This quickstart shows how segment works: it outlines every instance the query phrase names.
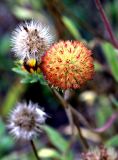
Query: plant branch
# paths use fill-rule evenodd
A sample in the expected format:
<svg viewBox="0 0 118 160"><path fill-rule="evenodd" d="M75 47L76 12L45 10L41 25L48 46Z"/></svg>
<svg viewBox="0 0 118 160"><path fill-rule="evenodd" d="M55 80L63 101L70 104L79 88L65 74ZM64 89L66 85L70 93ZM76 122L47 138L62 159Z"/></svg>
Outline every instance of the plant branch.
<svg viewBox="0 0 118 160"><path fill-rule="evenodd" d="M75 118L75 120L74 121L78 131L81 142L83 145L85 151L89 149L89 146L86 140L83 136L82 132L81 131L79 120Z"/></svg>
<svg viewBox="0 0 118 160"><path fill-rule="evenodd" d="M68 118L68 120L70 124L72 135L71 139L73 142L74 136L74 128L75 130L74 125L73 116L72 115L71 108L68 106L69 107L65 108L65 111ZM64 95L65 102L66 101L68 101L70 97L70 90L65 90Z"/></svg>
<svg viewBox="0 0 118 160"><path fill-rule="evenodd" d="M54 94L58 99L64 108L65 109L67 109L69 107L71 110L72 115L74 122L74 123L76 126L78 130L79 135L84 149L87 150L89 148L88 144L86 140L83 136L81 132L79 120L76 115L75 113L76 111L77 110L73 111L73 107L71 107L71 105L67 103L61 95L54 89L52 90Z"/></svg>
<svg viewBox="0 0 118 160"><path fill-rule="evenodd" d="M118 43L114 34L112 28L106 15L100 2L100 0L95 0L95 2L101 17L105 27L106 27L106 29L109 34L111 43L117 48L118 48Z"/></svg>
<svg viewBox="0 0 118 160"><path fill-rule="evenodd" d="M38 155L37 150L33 141L34 140L30 140L31 145L35 156L37 160L41 160L40 159Z"/></svg>

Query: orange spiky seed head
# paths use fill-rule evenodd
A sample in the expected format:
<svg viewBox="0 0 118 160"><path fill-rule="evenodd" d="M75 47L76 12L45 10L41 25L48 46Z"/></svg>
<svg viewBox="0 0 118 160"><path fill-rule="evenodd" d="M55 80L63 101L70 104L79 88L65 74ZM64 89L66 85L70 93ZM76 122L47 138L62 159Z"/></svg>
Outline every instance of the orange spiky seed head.
<svg viewBox="0 0 118 160"><path fill-rule="evenodd" d="M51 85L65 90L66 89L76 89L81 87L87 81L93 78L94 70L93 59L91 55L92 54L90 50L86 48L86 46L82 43L78 41L60 41L59 43L55 43L42 57L41 64L41 68L43 73L45 77L49 83Z"/></svg>

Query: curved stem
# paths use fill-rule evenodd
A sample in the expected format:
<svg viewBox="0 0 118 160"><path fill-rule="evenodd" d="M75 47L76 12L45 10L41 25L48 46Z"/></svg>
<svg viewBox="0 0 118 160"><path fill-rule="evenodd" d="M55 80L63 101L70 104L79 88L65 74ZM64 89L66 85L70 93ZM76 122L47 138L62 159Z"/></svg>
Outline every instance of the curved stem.
<svg viewBox="0 0 118 160"><path fill-rule="evenodd" d="M31 145L34 153L37 160L41 160L40 159L38 155L37 150L33 141L34 140L30 140Z"/></svg>
<svg viewBox="0 0 118 160"><path fill-rule="evenodd" d="M85 151L89 149L89 146L85 138L84 138L82 133L81 130L79 123L79 121L78 123L77 121L78 125L76 125L79 135L81 142L83 145Z"/></svg>
<svg viewBox="0 0 118 160"><path fill-rule="evenodd" d="M90 147L89 146L86 140L83 136L81 132L80 126L79 119L78 120L76 115L76 118L72 108L74 107L71 107L71 105L67 103L61 95L54 89L52 90L54 94L58 99L64 108L67 109L69 107L70 107L72 115L74 122L74 123L76 126L78 130L79 135L84 149L86 150Z"/></svg>
<svg viewBox="0 0 118 160"><path fill-rule="evenodd" d="M73 140L74 138L73 139L74 136L74 131L75 127L74 129L74 124L72 115L70 107L66 108L64 108L67 116L68 118L69 123L71 128L72 138Z"/></svg>
<svg viewBox="0 0 118 160"><path fill-rule="evenodd" d="M112 28L106 15L100 2L100 0L95 0L95 2L101 17L105 27L106 27L106 29L109 34L111 42L117 49L118 47L118 43L114 34Z"/></svg>
<svg viewBox="0 0 118 160"><path fill-rule="evenodd" d="M69 106L66 108L64 108L67 116L68 118L68 120L70 124L72 135L71 139L73 142L74 136L74 131L75 127L74 129L74 123L72 113L70 107ZM64 95L65 102L66 101L68 101L70 97L70 90L65 90Z"/></svg>

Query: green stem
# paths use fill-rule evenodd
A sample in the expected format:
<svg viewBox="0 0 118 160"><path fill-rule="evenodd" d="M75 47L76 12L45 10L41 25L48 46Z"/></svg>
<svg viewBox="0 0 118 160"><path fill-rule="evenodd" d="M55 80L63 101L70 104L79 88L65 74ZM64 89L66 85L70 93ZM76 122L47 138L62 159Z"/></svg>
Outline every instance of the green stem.
<svg viewBox="0 0 118 160"><path fill-rule="evenodd" d="M35 156L37 160L41 160L40 159L38 155L37 150L33 141L34 140L30 140L31 145Z"/></svg>

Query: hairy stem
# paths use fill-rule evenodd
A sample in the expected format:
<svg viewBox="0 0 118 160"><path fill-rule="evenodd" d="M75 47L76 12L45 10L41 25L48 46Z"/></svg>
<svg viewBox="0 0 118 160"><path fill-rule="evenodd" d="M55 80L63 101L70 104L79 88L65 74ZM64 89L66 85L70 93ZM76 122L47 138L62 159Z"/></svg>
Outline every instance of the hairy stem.
<svg viewBox="0 0 118 160"><path fill-rule="evenodd" d="M105 27L106 27L106 29L109 34L111 43L117 48L118 48L118 43L114 34L112 28L106 15L100 2L100 0L95 0L95 2L101 17Z"/></svg>
<svg viewBox="0 0 118 160"><path fill-rule="evenodd" d="M37 150L33 141L34 140L30 140L31 145L35 156L37 160L41 160L40 159L38 155Z"/></svg>

